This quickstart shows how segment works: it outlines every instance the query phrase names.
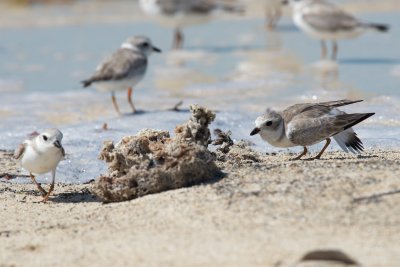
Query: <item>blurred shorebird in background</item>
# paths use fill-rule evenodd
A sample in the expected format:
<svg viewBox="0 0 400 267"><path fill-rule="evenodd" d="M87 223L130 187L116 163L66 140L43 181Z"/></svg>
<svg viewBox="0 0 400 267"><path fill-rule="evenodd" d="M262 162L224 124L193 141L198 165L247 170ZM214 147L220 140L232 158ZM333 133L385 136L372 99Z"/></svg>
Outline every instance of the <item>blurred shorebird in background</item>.
<svg viewBox="0 0 400 267"><path fill-rule="evenodd" d="M172 47L178 49L183 47L184 37L182 31L182 27L205 23L213 19L213 15L214 11L221 10L234 13L243 13L243 7L233 0L176 0L139 0L140 6L144 13L156 17L164 25L175 28L173 44Z"/></svg>
<svg viewBox="0 0 400 267"><path fill-rule="evenodd" d="M93 84L99 91L104 91L111 92L112 102L115 109L120 116L121 113L117 104L114 92L128 90L128 101L134 114L136 111L132 99L133 87L142 80L146 72L148 63L148 56L155 52L162 52L159 48L153 46L151 41L149 38L142 36L136 36L128 39L122 44L120 48L102 63L97 68L94 74L89 78L83 81L82 82L83 86L87 87Z"/></svg>
<svg viewBox="0 0 400 267"><path fill-rule="evenodd" d="M250 134L251 135L260 134L261 138L276 147L288 147L301 146L305 149L302 154L292 160L297 160L307 154L307 147L316 144L325 140L326 142L323 148L316 157L310 159L319 159L329 145L332 137L345 152L357 153L362 152L364 148L362 142L352 128L355 125L374 115L376 113L360 113L348 114L336 108L347 105L363 101L361 100L352 101L350 100L333 101L318 103L311 103L297 104L289 107L281 112L278 112L268 109L265 114L257 118L255 122L256 126Z"/></svg>
<svg viewBox="0 0 400 267"><path fill-rule="evenodd" d="M346 12L340 8L330 3L320 0L284 0L283 3L289 3L293 9L293 13L292 17L295 24L304 32L314 38L321 40L321 49L322 47L321 58L324 59L327 57L327 52L326 41L332 41L333 45L332 60L336 60L338 49L337 40L354 38L367 31L368 30L376 30L380 32L385 32L389 29L388 25L364 22L359 20L352 15Z"/></svg>
<svg viewBox="0 0 400 267"><path fill-rule="evenodd" d="M266 25L267 29L271 30L275 29L282 15L282 1L280 0L263 0L265 7ZM259 1L261 0L257 0L255 1Z"/></svg>

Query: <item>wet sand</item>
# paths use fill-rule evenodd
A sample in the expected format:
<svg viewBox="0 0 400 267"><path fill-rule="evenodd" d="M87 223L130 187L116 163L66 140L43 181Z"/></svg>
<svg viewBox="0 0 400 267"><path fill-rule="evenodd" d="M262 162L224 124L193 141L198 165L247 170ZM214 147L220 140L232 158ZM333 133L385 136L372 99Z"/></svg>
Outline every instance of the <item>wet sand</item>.
<svg viewBox="0 0 400 267"><path fill-rule="evenodd" d="M0 184L0 266L130 266L134 265L147 266L293 266L307 252L317 249L338 249L348 254L363 266L386 267L397 266L400 261L400 151L369 151L361 156L356 156L338 152L328 152L322 160L310 161L287 161L292 155L283 153L263 155L244 148L235 147L226 155L220 155L218 163L225 174L223 178L204 184L142 197L131 201L104 205L90 193L91 185L57 185L54 196L45 204L39 202L41 198L32 184L12 184L3 180ZM15 172L15 166L8 155L2 151L0 172Z"/></svg>

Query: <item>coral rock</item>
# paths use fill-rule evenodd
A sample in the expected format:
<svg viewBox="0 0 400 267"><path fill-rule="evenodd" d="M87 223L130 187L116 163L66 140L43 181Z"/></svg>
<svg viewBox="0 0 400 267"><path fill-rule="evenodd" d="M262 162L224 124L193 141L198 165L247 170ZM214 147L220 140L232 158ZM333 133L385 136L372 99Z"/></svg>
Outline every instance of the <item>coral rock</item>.
<svg viewBox="0 0 400 267"><path fill-rule="evenodd" d="M103 160L108 164L109 172L97 178L92 191L105 202L113 202L129 200L145 195L188 186L215 178L221 173L215 163L215 156L206 148L210 141L210 133L208 126L215 118L215 113L196 105L191 107L192 117L188 122L175 128L176 136L171 138L167 131L146 129L133 136L126 136L115 145L110 141L105 141L99 158Z"/></svg>

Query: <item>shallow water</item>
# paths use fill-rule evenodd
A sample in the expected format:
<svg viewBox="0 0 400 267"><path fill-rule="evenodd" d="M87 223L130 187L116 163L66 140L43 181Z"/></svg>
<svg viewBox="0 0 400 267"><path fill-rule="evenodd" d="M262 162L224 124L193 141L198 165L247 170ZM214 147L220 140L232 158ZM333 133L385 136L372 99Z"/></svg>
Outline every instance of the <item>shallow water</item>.
<svg viewBox="0 0 400 267"><path fill-rule="evenodd" d="M171 29L161 27L139 14L132 12L132 20L127 14L127 1L120 6L115 3L113 12L121 11L121 20L110 19L107 12L98 6L96 20L80 9L53 7L66 22L56 26L49 25L37 26L19 25L13 28L8 20L0 29L1 44L0 49L0 149L14 149L29 133L51 127L59 127L64 134L63 144L67 152L67 159L59 165L57 178L62 182L85 182L98 176L107 167L97 159L103 140L109 139L117 141L124 135L133 134L143 128L173 129L176 125L184 122L190 115L186 110L191 103L199 103L218 111L217 120L211 127L232 131L235 139L250 140L256 149L263 151L298 151L298 149L284 150L274 148L249 135L254 125L254 119L268 107L282 108L297 102L322 101L342 98L365 99L365 102L344 108L350 112L376 112L375 116L355 127L367 148L400 149L400 116L398 112L400 101L400 17L398 11L357 14L362 19L390 24L392 28L388 34L368 33L357 39L339 42L339 64L331 62L319 62L319 43L298 31L287 16L280 22L277 33L264 31L263 18L256 16L237 18L228 17L205 24L185 29L186 42L184 51L170 51ZM147 34L164 53L151 56L148 74L134 91L134 101L138 109L146 111L138 115L126 115L120 118L116 117L108 94L99 93L91 89L82 89L79 82L89 76L101 59L117 48L126 37L135 34ZM183 99L186 111L178 112L166 111L179 101ZM118 98L122 111L129 112L125 94L120 93ZM47 7L37 6L30 14L39 17L49 11ZM107 123L110 131L101 131L102 123ZM331 149L336 150L339 146L333 145Z"/></svg>

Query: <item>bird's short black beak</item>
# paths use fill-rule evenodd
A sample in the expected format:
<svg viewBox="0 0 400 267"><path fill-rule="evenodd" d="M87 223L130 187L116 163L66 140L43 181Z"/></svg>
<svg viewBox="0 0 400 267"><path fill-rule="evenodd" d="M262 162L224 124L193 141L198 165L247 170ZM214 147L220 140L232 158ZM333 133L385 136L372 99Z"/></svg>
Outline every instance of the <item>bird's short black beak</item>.
<svg viewBox="0 0 400 267"><path fill-rule="evenodd" d="M287 0L283 0L281 1L282 5L288 5L289 3L289 1Z"/></svg>
<svg viewBox="0 0 400 267"><path fill-rule="evenodd" d="M162 50L158 48L153 46L153 51L159 53L163 52L162 51Z"/></svg>
<svg viewBox="0 0 400 267"><path fill-rule="evenodd" d="M252 136L258 134L260 132L260 128L256 128L258 127L255 128L251 131L250 136Z"/></svg>
<svg viewBox="0 0 400 267"><path fill-rule="evenodd" d="M58 148L62 148L62 147L59 141L57 140L53 143L54 145L54 146Z"/></svg>

